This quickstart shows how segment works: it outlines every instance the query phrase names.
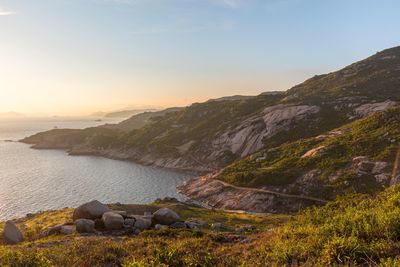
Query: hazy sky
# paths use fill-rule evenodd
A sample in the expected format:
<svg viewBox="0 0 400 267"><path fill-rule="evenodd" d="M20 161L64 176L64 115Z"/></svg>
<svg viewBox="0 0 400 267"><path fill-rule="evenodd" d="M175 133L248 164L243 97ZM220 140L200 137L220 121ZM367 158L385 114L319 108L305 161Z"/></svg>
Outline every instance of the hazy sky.
<svg viewBox="0 0 400 267"><path fill-rule="evenodd" d="M126 107L183 105L215 97L238 94L257 94L264 91L286 89L313 75L332 71L383 49L400 44L400 0L186 0L0 0L0 112L15 111L26 113L83 114L99 110L112 110Z"/></svg>

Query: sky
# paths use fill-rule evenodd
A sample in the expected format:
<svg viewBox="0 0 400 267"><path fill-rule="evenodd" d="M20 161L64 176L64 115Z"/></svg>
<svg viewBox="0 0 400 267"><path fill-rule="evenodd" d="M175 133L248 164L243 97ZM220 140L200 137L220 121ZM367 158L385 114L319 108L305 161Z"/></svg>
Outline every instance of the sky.
<svg viewBox="0 0 400 267"><path fill-rule="evenodd" d="M333 71L387 48L400 45L400 1L395 0L194 0L0 0L0 113L13 111L27 114L82 115L97 111L109 111L130 108L182 106L212 98L236 94L255 95L265 91L285 90L315 75Z"/></svg>

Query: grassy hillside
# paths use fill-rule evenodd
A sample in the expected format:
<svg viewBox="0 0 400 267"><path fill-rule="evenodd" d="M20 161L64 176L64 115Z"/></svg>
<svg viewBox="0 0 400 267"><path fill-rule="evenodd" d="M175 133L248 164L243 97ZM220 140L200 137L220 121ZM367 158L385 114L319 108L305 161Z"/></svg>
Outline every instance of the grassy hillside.
<svg viewBox="0 0 400 267"><path fill-rule="evenodd" d="M363 265L398 266L400 262L399 256L400 216L400 187L393 187L372 197L364 195L352 195L338 199L323 207L308 209L294 216L270 215L264 216L226 213L166 203L159 203L155 205L166 205L174 209L185 218L197 218L210 223L218 221L223 223L224 228L219 230L207 227L201 230L152 230L143 232L138 236L102 236L90 235L54 236L36 239L34 229L44 226L64 222L71 214L71 210L66 210L42 213L31 218L18 220L18 225L25 225L27 229L33 229L28 236L29 240L17 246L8 246L0 245L0 266L7 266L284 266L346 266ZM244 232L237 232L238 226L251 224L255 230Z"/></svg>
<svg viewBox="0 0 400 267"><path fill-rule="evenodd" d="M296 182L302 175L314 170L319 170L317 179L320 184L317 191L311 193L318 196L331 197L337 193L350 192L368 192L381 189L383 185L378 184L372 176L366 173L360 176L350 168L346 169L352 162L355 157L362 156L368 157L370 161L381 161L389 163L385 170L390 171L391 165L394 161L400 140L400 108L395 108L384 112L375 114L369 117L353 122L325 135L291 142L272 148L263 150L256 154L236 162L221 171L217 178L224 181L235 185L253 187L271 186L284 188ZM307 152L316 148L321 148L314 156L303 157ZM335 172L345 169L333 182L328 180Z"/></svg>
<svg viewBox="0 0 400 267"><path fill-rule="evenodd" d="M78 154L88 153L116 157L121 154L121 158L164 167L209 171L224 167L238 159L264 148L270 148L289 142L314 136L341 126L383 106L386 100L391 105L396 101L400 101L400 46L385 51L333 73L317 76L302 83L285 92L265 94L253 97L242 97L238 96L223 98L203 103L197 103L185 108L139 114L117 125L94 128L77 132L68 132L57 130L39 134L23 140L43 148L67 148ZM301 110L312 110L304 116Z"/></svg>

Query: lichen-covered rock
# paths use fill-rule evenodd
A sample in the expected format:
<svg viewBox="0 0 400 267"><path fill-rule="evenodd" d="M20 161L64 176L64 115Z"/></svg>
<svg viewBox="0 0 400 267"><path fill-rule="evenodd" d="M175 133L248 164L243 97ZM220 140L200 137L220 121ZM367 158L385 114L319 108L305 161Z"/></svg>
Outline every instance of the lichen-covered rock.
<svg viewBox="0 0 400 267"><path fill-rule="evenodd" d="M176 222L178 222L182 221L180 216L177 213L170 209L166 208L162 208L158 210L152 215L155 217L153 217L156 223L166 225L170 225Z"/></svg>
<svg viewBox="0 0 400 267"><path fill-rule="evenodd" d="M123 229L124 223L124 219L120 214L112 212L106 212L102 215L102 219L107 230L119 230Z"/></svg>
<svg viewBox="0 0 400 267"><path fill-rule="evenodd" d="M109 209L105 204L103 204L96 200L92 201L84 204L75 209L73 215L73 220L75 221L79 219L88 219L92 220L96 219L101 218L104 213L110 210Z"/></svg>
<svg viewBox="0 0 400 267"><path fill-rule="evenodd" d="M3 236L5 243L8 244L12 245L17 244L23 241L23 237L22 233L16 225L11 221L7 221L5 224Z"/></svg>

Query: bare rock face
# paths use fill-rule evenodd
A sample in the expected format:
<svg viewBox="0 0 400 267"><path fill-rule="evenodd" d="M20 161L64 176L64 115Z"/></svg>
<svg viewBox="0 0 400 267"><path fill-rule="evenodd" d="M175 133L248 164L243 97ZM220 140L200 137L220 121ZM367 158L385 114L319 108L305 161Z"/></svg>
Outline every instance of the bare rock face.
<svg viewBox="0 0 400 267"><path fill-rule="evenodd" d="M123 229L124 223L124 219L120 214L112 212L106 212L102 215L102 219L107 230L118 230Z"/></svg>
<svg viewBox="0 0 400 267"><path fill-rule="evenodd" d="M166 208L161 208L152 215L155 217L153 217L155 221L159 224L166 225L170 225L174 223L182 221L180 216L175 212L170 209Z"/></svg>
<svg viewBox="0 0 400 267"><path fill-rule="evenodd" d="M273 136L280 132L290 129L291 125L295 122L301 121L311 115L319 112L320 108L317 106L280 104L265 108L261 115L257 115L242 122L239 126L224 133L215 140L213 142L214 154L226 150L243 157L255 152L264 147L263 140Z"/></svg>
<svg viewBox="0 0 400 267"><path fill-rule="evenodd" d="M73 220L75 221L79 219L88 219L92 220L96 219L101 218L104 213L109 211L109 208L104 204L96 200L92 201L84 204L75 209L73 215Z"/></svg>
<svg viewBox="0 0 400 267"><path fill-rule="evenodd" d="M387 100L383 102L371 103L364 104L358 107L354 110L357 117L363 117L379 111L383 111L390 108L395 106L397 104L395 101Z"/></svg>
<svg viewBox="0 0 400 267"><path fill-rule="evenodd" d="M265 212L271 213L290 212L295 212L304 207L313 204L319 204L311 199L287 197L287 195L261 189L247 188L241 188L226 184L208 175L187 181L187 182L178 188L179 192L193 200L200 202L211 207L227 210L235 210L264 213Z"/></svg>
<svg viewBox="0 0 400 267"><path fill-rule="evenodd" d="M5 224L3 236L6 244L14 245L19 243L23 241L23 236L21 232L15 224L11 221L7 221Z"/></svg>
<svg viewBox="0 0 400 267"><path fill-rule="evenodd" d="M95 222L91 220L87 219L77 219L75 223L77 232L80 233L91 233L95 232Z"/></svg>

